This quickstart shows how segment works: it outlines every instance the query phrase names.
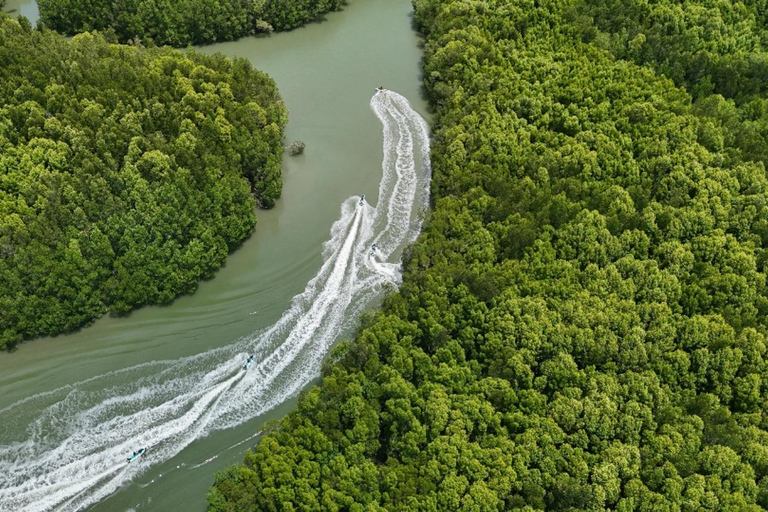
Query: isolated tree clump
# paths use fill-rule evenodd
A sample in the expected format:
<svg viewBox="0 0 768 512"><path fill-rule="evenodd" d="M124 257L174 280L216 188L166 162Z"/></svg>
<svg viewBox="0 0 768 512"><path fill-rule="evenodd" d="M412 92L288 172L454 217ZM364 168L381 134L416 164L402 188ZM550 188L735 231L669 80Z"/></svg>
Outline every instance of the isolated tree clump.
<svg viewBox="0 0 768 512"><path fill-rule="evenodd" d="M304 151L305 147L305 143L301 141L294 141L289 145L288 150L290 155L293 156L301 155Z"/></svg>

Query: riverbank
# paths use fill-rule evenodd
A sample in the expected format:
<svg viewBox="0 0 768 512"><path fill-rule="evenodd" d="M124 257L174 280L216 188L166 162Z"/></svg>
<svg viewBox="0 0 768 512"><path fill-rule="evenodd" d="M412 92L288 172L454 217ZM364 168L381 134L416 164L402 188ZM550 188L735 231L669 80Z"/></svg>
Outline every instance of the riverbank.
<svg viewBox="0 0 768 512"><path fill-rule="evenodd" d="M432 149L434 211L405 266L403 284L325 373L323 380L239 465L220 474L209 496L211 510L245 512L303 507L368 511L391 510L501 511L516 510L764 510L768 505L767 426L768 340L765 225L768 184L765 167L764 67L767 51L758 5L702 2L596 2L587 3L448 0L416 0L417 19L426 36L425 84L437 110ZM753 138L739 140L742 131L752 131Z"/></svg>
<svg viewBox="0 0 768 512"><path fill-rule="evenodd" d="M308 144L304 156L284 159L284 191L274 210L260 212L257 232L231 255L214 279L202 283L194 295L179 298L168 306L142 308L127 318L103 318L87 329L65 336L30 341L12 359L0 353L0 407L95 376L154 360L172 360L226 345L274 323L320 267L323 244L345 198L363 192L374 206L381 173L381 128L368 103L375 87L382 84L404 94L423 115L427 105L420 99L420 50L411 26L409 1L359 0L324 21L293 32L200 48L204 52L222 51L226 55L244 57L274 78L289 111L286 140L303 140ZM138 477L135 481L93 508L106 511L133 509L204 509L204 494L216 471L242 459L242 450L257 439L229 448L251 437L266 420L280 417L292 408L290 402L235 429L217 432L188 446L183 452ZM207 465L192 467L214 457Z"/></svg>

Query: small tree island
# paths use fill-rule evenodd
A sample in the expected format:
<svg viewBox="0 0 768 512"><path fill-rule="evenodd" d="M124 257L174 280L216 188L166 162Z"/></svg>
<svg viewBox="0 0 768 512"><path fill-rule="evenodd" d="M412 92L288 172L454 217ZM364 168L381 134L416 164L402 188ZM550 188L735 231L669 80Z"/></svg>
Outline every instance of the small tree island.
<svg viewBox="0 0 768 512"><path fill-rule="evenodd" d="M304 142L300 141L293 141L288 148L289 154L292 156L297 156L303 154L306 146Z"/></svg>

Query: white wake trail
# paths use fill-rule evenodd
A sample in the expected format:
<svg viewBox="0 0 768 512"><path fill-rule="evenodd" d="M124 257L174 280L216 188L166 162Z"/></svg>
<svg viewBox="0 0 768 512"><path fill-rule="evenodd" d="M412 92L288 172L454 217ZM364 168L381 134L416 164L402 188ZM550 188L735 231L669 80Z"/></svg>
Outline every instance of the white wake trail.
<svg viewBox="0 0 768 512"><path fill-rule="evenodd" d="M331 227L330 238L323 246L323 264L302 293L293 298L289 308L273 326L229 345L175 361L153 361L28 397L0 411L5 424L0 433L0 511L80 510L108 496L156 464L171 459L191 443L215 430L230 428L257 417L296 394L320 373L322 360L337 339L355 325L361 312L379 298L387 287L400 283L399 250L416 239L422 223L421 211L428 203L430 172L428 126L410 106L405 98L390 90L375 93L369 105L382 124L383 144L382 177L375 209L354 196L341 203L341 216ZM140 447L148 448L145 455L128 464L126 456ZM240 368L250 352L257 357L247 372ZM377 252L369 254L375 242Z"/></svg>

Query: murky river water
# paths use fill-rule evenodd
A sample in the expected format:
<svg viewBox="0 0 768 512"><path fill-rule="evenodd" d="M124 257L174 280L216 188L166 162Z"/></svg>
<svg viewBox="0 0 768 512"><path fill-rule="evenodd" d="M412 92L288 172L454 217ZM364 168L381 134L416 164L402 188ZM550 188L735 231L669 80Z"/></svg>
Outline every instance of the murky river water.
<svg viewBox="0 0 768 512"><path fill-rule="evenodd" d="M414 228L415 216L399 228L384 219L377 195L388 165L393 173L399 164L393 160L382 168L382 122L370 108L375 86L382 85L406 97L414 109L424 115L426 107L420 96L420 53L416 34L412 31L409 0L356 0L342 12L329 14L326 20L288 33L209 46L200 50L247 58L257 67L273 76L290 112L286 141L303 140L307 146L304 156L284 159L284 194L274 210L259 213L256 233L235 252L214 278L201 284L198 291L167 306L142 308L126 318L105 317L77 333L27 342L14 354L0 353L0 410L0 446L18 441L20 431L51 403L68 395L75 403L70 410L82 412L82 400L99 401L105 389L126 394L132 383L142 377L157 386L159 368L172 373L167 379L198 381L198 374L214 379L212 386L227 385L231 374L211 375L215 367L240 350L250 351L257 344L254 335L274 325L291 306L291 298L301 293L329 260L355 262L349 254L366 253L369 243L378 239L382 248L381 261L396 262L397 241L411 236L394 231ZM283 416L295 403L290 400L244 423L236 410L220 421L238 424L186 443L180 452L151 465L91 509L96 510L205 510L204 497L216 471L241 459L245 449L258 441L256 434L265 421ZM339 286L322 298L322 284L334 278L332 264L307 302L307 308L318 301L337 312L356 313L355 304L375 300L339 273ZM418 125L395 94L378 107L393 127L391 145L399 145L397 126L414 136L412 153L419 152ZM262 346L260 373L266 376L289 351L277 348L291 337L287 334ZM21 13L34 21L37 11L33 2L9 0L3 10ZM71 397L62 388L93 378L94 385L85 398ZM329 321L330 315L319 311L295 337L324 330L312 327ZM155 361L178 361L187 356L183 371L172 364L142 367L134 375L119 370ZM362 276L360 282L384 276L393 269L374 262L379 267ZM272 406L257 397L243 398L243 408ZM364 193L371 207L362 208L349 197ZM162 404L167 397L156 395L147 397L148 404ZM275 387L287 385L284 377L264 380ZM382 185L387 199L403 195ZM273 389L262 389L258 396L278 396ZM284 376L297 369L288 365L279 374ZM191 358L218 348L222 349L210 356ZM390 201L388 213L403 207ZM28 411L23 404L7 408L30 397ZM53 419L40 425L56 429ZM196 397L188 403L189 409L202 400ZM341 333L349 332L351 325L343 323ZM228 386L244 386L245 378ZM33 398L52 391L51 398ZM345 293L351 309L340 297ZM297 357L295 365L308 365ZM125 421L139 421L128 414ZM330 233L335 221L337 234Z"/></svg>

